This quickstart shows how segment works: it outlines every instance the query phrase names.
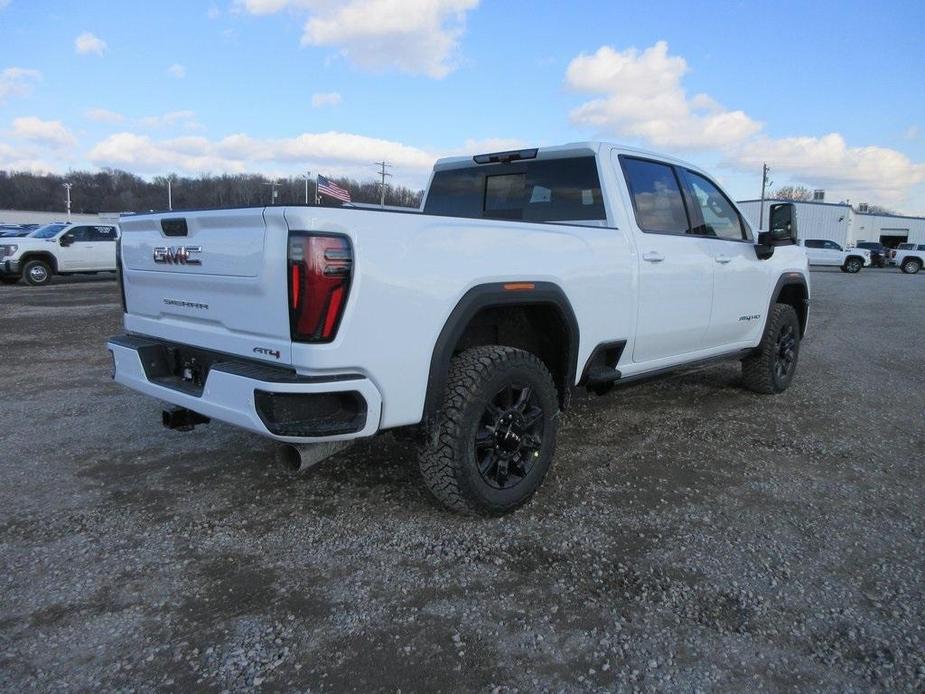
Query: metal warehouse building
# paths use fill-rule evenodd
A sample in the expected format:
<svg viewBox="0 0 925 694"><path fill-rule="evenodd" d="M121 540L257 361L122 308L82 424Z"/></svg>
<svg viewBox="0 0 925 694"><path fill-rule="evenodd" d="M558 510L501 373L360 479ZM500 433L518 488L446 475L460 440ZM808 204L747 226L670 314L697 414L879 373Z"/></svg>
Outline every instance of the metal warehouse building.
<svg viewBox="0 0 925 694"><path fill-rule="evenodd" d="M872 214L856 210L848 203L830 203L811 201L796 202L799 235L805 239L824 239L831 240L845 247L864 241L880 242L889 247L894 247L904 242L925 243L925 217L916 217L897 215ZM755 230L759 228L758 222L761 205L761 200L745 200L738 203ZM791 202L784 200L765 200L763 218L766 229L770 205L777 202Z"/></svg>

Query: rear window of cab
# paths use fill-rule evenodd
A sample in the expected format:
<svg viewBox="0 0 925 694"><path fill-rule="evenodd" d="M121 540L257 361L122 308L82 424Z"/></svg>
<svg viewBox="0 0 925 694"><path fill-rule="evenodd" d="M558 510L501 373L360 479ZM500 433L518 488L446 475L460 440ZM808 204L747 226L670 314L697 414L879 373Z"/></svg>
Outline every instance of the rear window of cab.
<svg viewBox="0 0 925 694"><path fill-rule="evenodd" d="M473 218L517 220L531 222L606 222L606 214L596 162L594 155L556 159L518 161L480 165L437 171L434 175L423 210L424 214Z"/></svg>

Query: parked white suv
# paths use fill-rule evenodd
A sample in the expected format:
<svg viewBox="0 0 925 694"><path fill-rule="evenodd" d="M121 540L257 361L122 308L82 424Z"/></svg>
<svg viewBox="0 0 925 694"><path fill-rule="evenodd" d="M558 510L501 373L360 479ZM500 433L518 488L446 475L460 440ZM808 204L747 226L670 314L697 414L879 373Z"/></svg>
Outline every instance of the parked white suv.
<svg viewBox="0 0 925 694"><path fill-rule="evenodd" d="M863 267L871 266L871 253L868 249L856 248L844 249L834 241L821 239L804 239L799 242L805 247L808 260L811 266L826 266L839 267L843 272L858 273Z"/></svg>
<svg viewBox="0 0 925 694"><path fill-rule="evenodd" d="M903 243L898 246L897 249L891 252L890 264L899 266L902 271L907 274L915 274L919 272L925 264L925 244L919 243Z"/></svg>
<svg viewBox="0 0 925 694"><path fill-rule="evenodd" d="M798 245L794 205L772 204L769 231L755 234L733 201L706 172L676 159L598 142L445 159L437 162L421 211L293 206L140 215L123 218L119 262L126 334L110 338L115 381L173 406L161 415L165 427L186 430L215 418L284 442L294 465L309 466L352 440L403 426L419 434L421 476L434 496L452 510L493 514L509 511L528 501L540 485L553 458L560 417L576 385L597 392L723 358L741 361L745 387L766 395L785 391L794 377L808 316L809 282L806 254Z"/></svg>
<svg viewBox="0 0 925 694"><path fill-rule="evenodd" d="M5 284L14 284L23 278L27 284L38 286L47 284L53 275L62 275L103 272L114 272L116 268L116 243L119 232L117 225L52 223L41 227L25 237L10 239L0 239L0 281Z"/></svg>

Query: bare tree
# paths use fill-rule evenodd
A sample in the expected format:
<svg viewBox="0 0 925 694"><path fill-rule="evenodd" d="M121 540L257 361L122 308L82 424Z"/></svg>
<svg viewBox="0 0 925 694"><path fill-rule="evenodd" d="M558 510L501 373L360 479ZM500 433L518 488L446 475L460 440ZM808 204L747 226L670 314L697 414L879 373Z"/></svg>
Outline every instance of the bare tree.
<svg viewBox="0 0 925 694"><path fill-rule="evenodd" d="M878 215L894 215L897 213L895 211L889 208L879 205L868 205L868 213Z"/></svg>
<svg viewBox="0 0 925 694"><path fill-rule="evenodd" d="M73 211L78 213L117 212L165 210L167 206L167 177L159 176L149 181L129 172L113 169L103 169L97 172L69 171L66 178L73 184L76 199ZM258 174L218 175L205 174L194 178L170 174L173 209L251 206L266 204L267 194L265 184L270 180ZM41 211L63 211L64 207L61 185L66 179L58 175L37 175L30 172L0 171L0 208ZM379 203L380 196L379 182L371 178L362 182L346 178L334 178L337 184L350 190L354 202ZM304 199L304 179L298 176L279 181L277 204L301 204ZM424 192L394 185L387 188L386 205L418 207ZM323 205L339 205L336 201L324 198ZM314 181L310 181L310 198L314 199Z"/></svg>
<svg viewBox="0 0 925 694"><path fill-rule="evenodd" d="M780 200L803 201L808 201L813 199L813 191L803 186L798 185L796 186L790 185L788 186L782 186L772 193L771 198Z"/></svg>

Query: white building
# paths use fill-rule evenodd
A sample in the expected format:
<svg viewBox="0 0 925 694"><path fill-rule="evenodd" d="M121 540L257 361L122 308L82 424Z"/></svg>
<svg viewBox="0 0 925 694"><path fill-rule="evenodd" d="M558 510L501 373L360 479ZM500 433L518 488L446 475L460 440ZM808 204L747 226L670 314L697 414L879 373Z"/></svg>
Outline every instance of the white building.
<svg viewBox="0 0 925 694"><path fill-rule="evenodd" d="M864 241L880 242L890 248L904 242L925 243L925 217L872 214L858 211L846 203L829 203L814 201L796 202L799 236L805 239L822 239L831 240L845 247ZM746 200L737 203L754 229L758 229L761 200ZM784 200L764 200L763 226L766 230L770 205Z"/></svg>

